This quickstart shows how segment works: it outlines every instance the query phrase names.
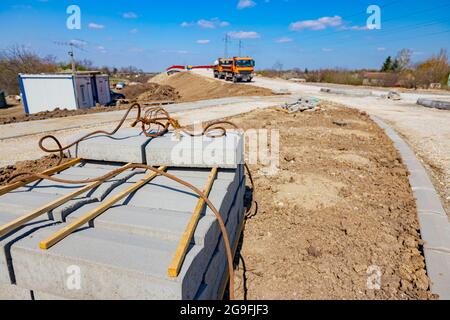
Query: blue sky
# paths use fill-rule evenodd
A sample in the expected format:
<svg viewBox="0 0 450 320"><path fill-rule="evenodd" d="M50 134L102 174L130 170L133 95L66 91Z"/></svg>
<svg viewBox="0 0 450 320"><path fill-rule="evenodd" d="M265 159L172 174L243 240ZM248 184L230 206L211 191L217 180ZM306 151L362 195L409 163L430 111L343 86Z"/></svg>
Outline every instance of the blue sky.
<svg viewBox="0 0 450 320"><path fill-rule="evenodd" d="M409 48L414 52L413 61L419 61L444 48L450 49L450 0L411 1L405 0L348 0L344 1L256 0L197 0L128 0L124 1L84 0L75 1L57 0L1 0L0 13L1 49L14 44L23 45L42 55L51 54L62 60L68 60L66 47L54 43L76 40L84 47L75 53L78 59L90 58L96 65L121 66L133 65L148 71L159 71L173 64L211 64L215 59L224 54L224 38L227 33L230 37L229 52L234 55L238 54L239 39L242 41L242 53L255 57L258 68L270 68L277 62L282 63L285 69L295 67L312 69L329 67L352 68L379 68L386 56L393 55L402 48ZM70 30L66 28L67 7L74 4L81 8L81 30ZM368 30L365 26L369 15L366 10L372 3L381 7L381 30Z"/></svg>

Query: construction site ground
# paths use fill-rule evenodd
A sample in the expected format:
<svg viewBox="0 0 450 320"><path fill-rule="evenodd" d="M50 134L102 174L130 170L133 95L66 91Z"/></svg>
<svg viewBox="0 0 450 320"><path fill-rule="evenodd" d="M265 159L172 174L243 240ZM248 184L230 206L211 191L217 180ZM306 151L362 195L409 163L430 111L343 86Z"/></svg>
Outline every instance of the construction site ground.
<svg viewBox="0 0 450 320"><path fill-rule="evenodd" d="M421 242L415 202L408 180L408 173L391 141L379 127L371 121L367 114L337 105L326 103L322 111L297 114L288 114L271 110L258 110L230 119L245 128L261 127L270 130L280 130L280 172L268 177L260 164L251 166L256 185L258 206L258 214L247 221L244 232L238 274L236 293L240 298L255 299L427 299L432 298L421 249ZM382 290L371 290L367 288L368 270L373 265L382 272Z"/></svg>
<svg viewBox="0 0 450 320"><path fill-rule="evenodd" d="M108 112L127 109L130 102L137 100L143 103L149 102L154 103L159 101L164 102L175 102L179 103L230 97L263 96L268 96L273 95L272 90L266 88L252 87L241 85L234 85L226 83L217 83L207 78L191 73L182 73L174 75L170 77L164 73L145 84L136 84L125 87L121 92L125 95L127 103L114 106L97 106L93 108L73 110L59 109L30 115L26 115L24 111L24 107L22 103L18 103L12 99L8 99L9 107L0 109L0 125L19 122L23 122L56 118L61 118L79 115Z"/></svg>
<svg viewBox="0 0 450 320"><path fill-rule="evenodd" d="M239 298L258 299L432 299L421 246L420 234L415 203L408 180L408 173L392 143L380 128L368 118L368 114L378 115L403 135L430 170L448 212L450 197L448 186L450 174L449 113L426 109L414 105L411 97L401 102L395 102L377 97L358 97L320 93L317 86L302 85L280 80L257 78L253 84L239 84L245 87L260 86L269 91L286 88L294 95L278 96L259 94L169 105L165 108L183 124L229 118L245 128L280 130L280 173L268 177L259 165L251 166L256 182L258 213L247 222L240 251L243 258L239 265L236 293ZM42 120L25 123L13 123L0 126L0 167L15 165L2 173L5 177L25 166L33 166L34 160L45 156L36 143L43 135L54 134L63 141L68 137L100 129L112 130L123 115L124 111L109 112ZM323 110L290 115L266 108L284 104L306 95L328 100L322 102ZM367 290L367 270L371 267L381 268L382 276L382 290ZM212 79L209 73L198 72L192 79L206 80L211 87L234 84ZM164 82L165 76L160 76L158 81ZM56 160L48 157L46 164ZM136 115L132 112L127 123ZM19 164L16 161L33 161ZM179 74L174 79L186 76Z"/></svg>
<svg viewBox="0 0 450 320"><path fill-rule="evenodd" d="M373 94L369 95L358 96L362 90L367 91L368 89L360 87L324 84L302 84L280 79L271 79L257 76L252 83L242 85L263 87L273 90L284 89L295 96L311 96L337 103L364 111L371 115L377 116L394 128L407 142L425 166L433 181L434 186L440 195L442 203L448 215L450 216L450 112L446 110L441 110L426 108L415 104L419 98L423 98L446 101L450 101L450 93L446 91L411 91L401 92L402 101L394 101L383 98L387 93L385 89L375 87L370 89ZM347 90L348 94L336 94L319 92L322 87L332 87ZM201 70L195 70L196 73L205 77L213 78L212 72Z"/></svg>

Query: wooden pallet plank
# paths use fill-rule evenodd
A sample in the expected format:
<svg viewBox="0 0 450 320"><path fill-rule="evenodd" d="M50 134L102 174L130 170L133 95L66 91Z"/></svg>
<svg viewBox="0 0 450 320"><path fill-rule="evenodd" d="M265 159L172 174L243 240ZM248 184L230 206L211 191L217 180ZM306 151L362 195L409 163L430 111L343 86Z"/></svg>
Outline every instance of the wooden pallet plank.
<svg viewBox="0 0 450 320"><path fill-rule="evenodd" d="M181 268L183 262L190 243L192 238L194 234L199 221L202 210L205 204L204 198L199 198L196 206L189 222L184 232L181 240L178 246L174 256L168 269L168 277L177 277ZM207 182L203 191L206 196L208 196L212 188L215 178L216 178L218 169L213 167L209 176Z"/></svg>

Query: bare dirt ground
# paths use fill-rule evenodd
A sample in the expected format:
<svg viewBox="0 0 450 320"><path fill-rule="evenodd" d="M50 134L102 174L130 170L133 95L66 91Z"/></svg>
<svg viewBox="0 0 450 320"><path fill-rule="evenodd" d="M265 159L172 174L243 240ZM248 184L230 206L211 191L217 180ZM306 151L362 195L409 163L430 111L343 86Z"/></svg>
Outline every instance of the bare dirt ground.
<svg viewBox="0 0 450 320"><path fill-rule="evenodd" d="M36 160L26 161L20 161L13 165L5 166L7 167L0 168L0 185L6 185L9 179L15 175L26 172L39 173L44 171L57 165L58 164L59 156L55 155L49 155L51 156L46 156ZM61 163L64 163L70 159L65 158Z"/></svg>
<svg viewBox="0 0 450 320"><path fill-rule="evenodd" d="M149 80L149 81L163 85L169 85L175 88L179 93L182 98L182 100L187 102L228 97L247 96L266 96L273 95L272 90L253 86L248 86L241 84L234 84L223 81L218 81L197 75L197 74L189 72L182 72L169 76L165 74L161 74Z"/></svg>
<svg viewBox="0 0 450 320"><path fill-rule="evenodd" d="M131 99L151 101L162 101L166 100L177 101L182 100L179 94L174 87L167 85L161 85L154 83L147 83L141 84L131 85L126 87L120 92L129 100Z"/></svg>
<svg viewBox="0 0 450 320"><path fill-rule="evenodd" d="M321 87L331 85L305 84L299 84L279 79L270 79L262 77L256 77L254 82L246 85L253 85L273 89L287 89L295 95L306 95L328 100L365 111L372 115L377 116L387 123L400 134L411 147L427 169L438 192L445 210L450 218L450 128L450 112L446 110L439 110L421 107L416 104L418 98L425 97L430 99L446 101L450 100L449 92L444 90L403 90L401 101L393 101L385 99L379 96L357 97L350 95L324 94L319 91ZM212 78L211 74L202 70L195 70L196 73L206 77ZM338 87L346 87L356 91L362 87L350 86L332 85ZM371 87L372 92L383 90L383 88Z"/></svg>
<svg viewBox="0 0 450 320"><path fill-rule="evenodd" d="M252 86L236 85L228 83L213 81L197 75L186 72L174 75L169 77L164 73L156 77L156 82L152 82L145 84L139 84L127 87L120 92L125 94L127 103L116 106L100 106L88 109L73 110L57 109L53 111L36 113L38 114L26 115L24 112L23 104L12 106L4 109L0 109L0 125L5 124L53 118L61 118L79 115L114 111L128 109L130 101L135 100L146 102L150 101L155 102L160 101L189 102L229 97L246 96L266 96L273 95L270 89L256 87Z"/></svg>
<svg viewBox="0 0 450 320"><path fill-rule="evenodd" d="M274 176L264 176L259 165L250 166L255 178L259 211L257 215L247 221L240 253L242 258L238 267L236 279L236 297L250 299L436 299L429 291L429 282L421 249L422 244L415 203L408 180L408 173L391 141L378 126L371 121L366 113L332 104L326 104L323 111L291 115L272 110L258 110L231 119L244 128L280 129L280 172ZM372 290L367 288L368 270L373 265L381 270L381 290Z"/></svg>

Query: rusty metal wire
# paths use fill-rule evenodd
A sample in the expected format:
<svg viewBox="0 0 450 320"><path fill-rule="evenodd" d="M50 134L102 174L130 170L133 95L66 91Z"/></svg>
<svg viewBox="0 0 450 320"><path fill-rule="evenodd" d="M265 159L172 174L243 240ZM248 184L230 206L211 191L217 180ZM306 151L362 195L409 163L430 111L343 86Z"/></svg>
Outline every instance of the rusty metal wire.
<svg viewBox="0 0 450 320"><path fill-rule="evenodd" d="M64 151L92 136L100 134L111 136L115 134L121 128L128 117L129 113L135 108L137 109L137 115L135 121L130 125L133 127L140 123L142 132L148 137L156 137L161 136L167 133L171 127L176 131L182 132L190 136L207 136L211 138L223 137L227 132L225 126L228 125L238 130L240 128L230 121L216 121L209 123L200 133L194 133L181 126L177 120L171 117L169 113L162 107L152 107L145 110L143 116L141 116L142 112L141 104L135 103L130 106L116 127L112 131L98 130L91 132L63 147L60 141L53 135L48 135L41 138L38 143L41 150L48 153L59 153L59 160L57 165L61 164L64 157ZM57 148L51 149L44 146L44 141L51 140L57 145Z"/></svg>

